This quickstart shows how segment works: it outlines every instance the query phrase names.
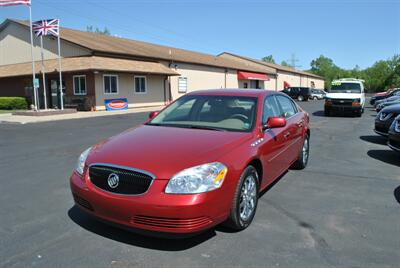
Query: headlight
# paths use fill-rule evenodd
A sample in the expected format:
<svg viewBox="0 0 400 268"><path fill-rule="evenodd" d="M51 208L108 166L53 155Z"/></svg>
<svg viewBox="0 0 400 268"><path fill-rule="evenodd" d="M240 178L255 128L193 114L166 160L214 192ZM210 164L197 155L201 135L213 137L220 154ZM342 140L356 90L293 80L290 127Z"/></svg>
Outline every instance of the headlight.
<svg viewBox="0 0 400 268"><path fill-rule="evenodd" d="M379 115L379 120L381 121L385 121L391 118L392 114L390 113L380 112Z"/></svg>
<svg viewBox="0 0 400 268"><path fill-rule="evenodd" d="M221 187L222 185L228 170L224 164L217 162L205 164L186 169L173 176L170 180L165 190L166 193L175 194L190 194L201 193L211 191Z"/></svg>
<svg viewBox="0 0 400 268"><path fill-rule="evenodd" d="M90 147L83 152L81 154L78 159L77 163L76 168L75 168L77 172L81 175L83 175L83 173L85 165L86 160L89 153L91 149Z"/></svg>
<svg viewBox="0 0 400 268"><path fill-rule="evenodd" d="M361 101L361 99L357 98L359 99L354 99L353 102L360 103Z"/></svg>

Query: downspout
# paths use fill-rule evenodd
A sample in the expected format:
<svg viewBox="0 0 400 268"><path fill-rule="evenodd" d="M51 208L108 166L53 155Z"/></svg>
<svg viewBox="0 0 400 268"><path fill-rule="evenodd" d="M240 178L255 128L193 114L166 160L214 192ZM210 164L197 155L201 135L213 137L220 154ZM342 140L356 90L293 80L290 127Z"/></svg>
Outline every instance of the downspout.
<svg viewBox="0 0 400 268"><path fill-rule="evenodd" d="M228 69L225 69L224 85L225 89L227 88L227 77Z"/></svg>
<svg viewBox="0 0 400 268"><path fill-rule="evenodd" d="M170 76L166 75L164 81L163 85L164 89L164 103L165 105L167 101L166 98L166 84L169 77Z"/></svg>

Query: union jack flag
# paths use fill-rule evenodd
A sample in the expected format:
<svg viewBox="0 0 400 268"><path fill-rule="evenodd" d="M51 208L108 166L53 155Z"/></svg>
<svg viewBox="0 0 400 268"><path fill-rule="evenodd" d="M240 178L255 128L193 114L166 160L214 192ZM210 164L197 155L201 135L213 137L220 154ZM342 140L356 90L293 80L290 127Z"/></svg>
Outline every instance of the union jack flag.
<svg viewBox="0 0 400 268"><path fill-rule="evenodd" d="M38 21L32 23L32 28L36 37L43 36L51 35L54 36L58 36L59 34L59 19L50 19L46 20L42 20Z"/></svg>
<svg viewBox="0 0 400 268"><path fill-rule="evenodd" d="M21 5L31 5L31 0L0 0L0 6L4 6Z"/></svg>

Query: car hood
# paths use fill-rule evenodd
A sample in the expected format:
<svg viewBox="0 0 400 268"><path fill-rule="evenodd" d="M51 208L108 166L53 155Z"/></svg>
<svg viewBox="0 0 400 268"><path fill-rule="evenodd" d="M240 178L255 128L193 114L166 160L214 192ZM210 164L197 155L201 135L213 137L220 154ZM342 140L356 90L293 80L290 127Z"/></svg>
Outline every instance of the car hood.
<svg viewBox="0 0 400 268"><path fill-rule="evenodd" d="M377 93L373 95L375 97L380 96L384 96L388 94L388 92L379 92L381 93Z"/></svg>
<svg viewBox="0 0 400 268"><path fill-rule="evenodd" d="M394 105L388 106L383 109L382 108L382 112L389 113L393 113L400 114L400 104L396 104Z"/></svg>
<svg viewBox="0 0 400 268"><path fill-rule="evenodd" d="M241 144L252 138L253 133L192 129L143 125L136 128L128 130L120 134L110 138L94 146L91 151L87 159L87 164L100 163L130 167L146 171L155 175L157 179L168 179L173 175L182 170L193 166L216 161L223 155L229 152Z"/></svg>
<svg viewBox="0 0 400 268"><path fill-rule="evenodd" d="M337 99L352 99L361 98L361 93L327 93L326 96L326 98Z"/></svg>

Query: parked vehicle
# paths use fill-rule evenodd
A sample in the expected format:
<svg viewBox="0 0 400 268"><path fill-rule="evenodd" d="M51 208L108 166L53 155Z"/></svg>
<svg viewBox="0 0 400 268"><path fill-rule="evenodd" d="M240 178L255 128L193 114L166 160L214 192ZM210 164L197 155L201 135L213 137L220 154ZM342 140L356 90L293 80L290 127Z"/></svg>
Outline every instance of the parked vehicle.
<svg viewBox="0 0 400 268"><path fill-rule="evenodd" d="M323 90L317 89L311 89L311 94L310 99L316 100L320 100L325 98L326 94L327 93Z"/></svg>
<svg viewBox="0 0 400 268"><path fill-rule="evenodd" d="M163 233L186 234L196 233L212 227L223 222L235 230L242 230L249 226L256 212L259 193L278 178L291 166L302 169L307 166L309 155L309 115L292 100L284 94L272 91L225 89L199 91L186 94L159 112L152 112L148 122L138 127L126 131L89 148L80 155L77 165L70 178L71 189L76 205L88 213L105 221L131 228Z"/></svg>
<svg viewBox="0 0 400 268"><path fill-rule="evenodd" d="M374 107L376 107L380 104L382 103L396 101L398 99L400 99L400 91L396 93L398 93L399 94L395 94L390 97L379 100L375 102Z"/></svg>
<svg viewBox="0 0 400 268"><path fill-rule="evenodd" d="M281 92L283 92L289 96L294 99L296 99L299 101L307 101L310 99L311 95L311 89L307 87L290 87L285 89Z"/></svg>
<svg viewBox="0 0 400 268"><path fill-rule="evenodd" d="M364 111L365 103L365 94L364 89L363 80L356 79L352 78L343 78L345 79L333 80L331 87L325 98L325 103L324 110L325 116L329 116L335 113L352 113L360 117Z"/></svg>
<svg viewBox="0 0 400 268"><path fill-rule="evenodd" d="M381 103L376 107L376 111L379 112L386 107L391 107L389 106L400 104L400 98L394 101L388 102L386 102Z"/></svg>
<svg viewBox="0 0 400 268"><path fill-rule="evenodd" d="M389 130L388 141L388 146L392 149L400 153L400 116L397 116L393 122Z"/></svg>
<svg viewBox="0 0 400 268"><path fill-rule="evenodd" d="M394 120L400 113L400 104L396 105L395 105L387 107L380 111L377 116L375 120L375 127L374 131L378 134L384 136L388 136L388 131Z"/></svg>
<svg viewBox="0 0 400 268"><path fill-rule="evenodd" d="M385 92L381 92L376 94L372 97L371 96L370 103L371 105L375 105L375 103L376 101L390 97L397 92L400 91L400 88L394 88L396 89L391 89Z"/></svg>

